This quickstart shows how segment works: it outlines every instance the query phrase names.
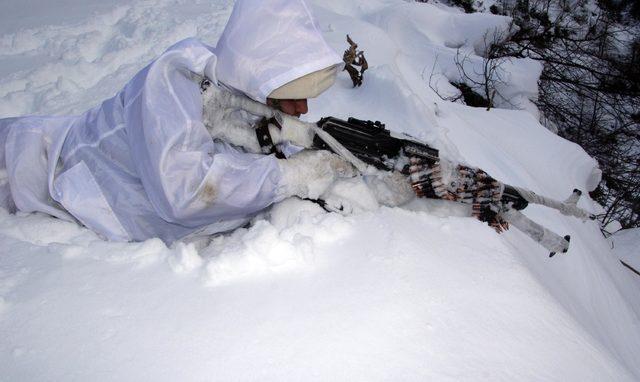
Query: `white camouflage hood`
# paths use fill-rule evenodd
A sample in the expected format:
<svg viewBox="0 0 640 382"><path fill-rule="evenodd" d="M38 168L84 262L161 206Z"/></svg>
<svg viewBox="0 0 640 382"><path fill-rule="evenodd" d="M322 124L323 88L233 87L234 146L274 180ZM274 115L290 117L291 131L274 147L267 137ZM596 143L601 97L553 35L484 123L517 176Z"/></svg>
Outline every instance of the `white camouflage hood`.
<svg viewBox="0 0 640 382"><path fill-rule="evenodd" d="M341 63L341 58L324 40L304 0L237 0L226 27L218 42L216 49L217 60L216 73L217 80L230 87L242 92L257 101L265 103L268 96L272 91L289 82L313 72Z"/></svg>

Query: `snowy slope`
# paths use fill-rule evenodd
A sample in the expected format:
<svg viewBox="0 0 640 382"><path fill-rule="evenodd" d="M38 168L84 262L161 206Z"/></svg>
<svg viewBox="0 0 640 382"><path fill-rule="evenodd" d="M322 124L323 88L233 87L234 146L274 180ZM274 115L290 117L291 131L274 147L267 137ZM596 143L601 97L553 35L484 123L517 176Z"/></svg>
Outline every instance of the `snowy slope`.
<svg viewBox="0 0 640 382"><path fill-rule="evenodd" d="M573 235L570 253L548 260L545 251L514 229L500 236L482 223L458 215L452 206L426 202L410 210L384 208L345 217L320 211L315 205L292 199L278 205L244 229L201 243L166 248L158 239L140 243L108 243L80 226L37 214L0 214L0 380L258 380L355 380L640 380L640 303L634 275L622 268L596 226L531 206L526 214L560 233ZM327 94L310 103L309 121L328 115L382 120L392 129L416 135L441 149L448 156L479 165L498 178L561 200L575 187L591 189L598 177L594 162L579 147L558 138L537 123L527 98L535 95L535 81L540 69L529 62L511 62L508 92L530 111L475 109L442 101L427 85L433 67L441 90L448 92L445 78L452 76L451 61L457 47L473 55L485 31L506 25L503 18L487 15L466 15L443 6L392 0L316 1L313 7L328 41L340 52L347 46L343 38L348 32L365 51L371 67L361 88L353 89L345 73ZM192 35L214 44L229 14L232 1L95 1L65 0L66 13L42 0L8 0L0 14L0 117L24 114L78 113L112 95L139 69L174 41ZM595 211L598 207L590 200L582 200L581 206Z"/></svg>
<svg viewBox="0 0 640 382"><path fill-rule="evenodd" d="M640 268L640 251L638 250L640 242L640 229L636 228L634 229L628 229L619 231L612 236L610 240L614 248L614 251L617 257L638 271Z"/></svg>

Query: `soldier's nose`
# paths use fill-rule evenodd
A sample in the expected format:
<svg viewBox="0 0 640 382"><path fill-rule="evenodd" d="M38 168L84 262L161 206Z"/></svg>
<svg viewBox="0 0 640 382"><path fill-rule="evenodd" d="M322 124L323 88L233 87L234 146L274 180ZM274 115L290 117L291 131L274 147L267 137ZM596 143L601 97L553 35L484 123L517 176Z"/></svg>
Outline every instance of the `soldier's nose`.
<svg viewBox="0 0 640 382"><path fill-rule="evenodd" d="M300 100L296 100L296 113L301 114L305 114L308 112L308 108L307 99L304 99Z"/></svg>

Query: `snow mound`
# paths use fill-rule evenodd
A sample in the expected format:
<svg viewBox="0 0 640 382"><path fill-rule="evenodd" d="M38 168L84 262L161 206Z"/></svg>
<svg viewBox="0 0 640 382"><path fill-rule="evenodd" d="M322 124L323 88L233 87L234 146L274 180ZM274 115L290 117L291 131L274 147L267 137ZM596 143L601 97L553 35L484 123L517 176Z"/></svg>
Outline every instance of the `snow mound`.
<svg viewBox="0 0 640 382"><path fill-rule="evenodd" d="M564 379L623 380L629 377L626 371L556 302L503 241L486 226L465 217L438 218L428 213L385 208L377 212L344 216L323 213L312 203L290 200L273 209L271 219L215 240L198 255L192 246L179 245L171 251L157 240L127 244L104 243L86 230L42 216L31 217L31 221L6 214L1 218L23 234L20 239L0 235L5 245L0 259L2 308L0 329L5 339L0 347L4 375L12 379L150 379L171 380L181 377L180 370L189 370L188 379L207 379L212 371L220 379L325 379L328 375L352 379L402 378L407 379L474 379L479 375L492 379ZM74 244L33 243L38 221L46 222L60 232L65 230ZM117 365L105 375L100 370ZM21 331L8 330L20 324Z"/></svg>

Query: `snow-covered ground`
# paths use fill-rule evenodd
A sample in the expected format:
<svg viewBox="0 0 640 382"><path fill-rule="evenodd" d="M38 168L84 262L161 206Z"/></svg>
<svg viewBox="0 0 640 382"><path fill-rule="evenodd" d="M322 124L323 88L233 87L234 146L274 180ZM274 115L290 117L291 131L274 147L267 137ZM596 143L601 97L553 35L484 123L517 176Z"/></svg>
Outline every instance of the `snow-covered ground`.
<svg viewBox="0 0 640 382"><path fill-rule="evenodd" d="M558 232L573 236L570 253L549 259L545 250L514 229L500 236L484 224L459 215L453 207L437 203L418 203L406 208L385 208L344 216L324 213L316 205L290 198L254 220L254 225L205 242L167 247L158 239L140 243L109 243L77 225L38 214L0 215L0 380L558 380L628 381L640 379L640 303L637 277L621 265L597 226L531 206L525 214ZM392 129L407 132L438 146L446 155L480 166L499 179L562 200L573 188L592 189L598 176L594 162L581 148L557 137L538 124L528 97L533 97L540 68L528 61L511 62L503 92L528 111L475 109L441 100L429 87L429 79L443 93L454 91L446 82L457 74L451 63L458 47L477 63L485 32L507 25L504 18L483 14L467 15L443 6L394 0L314 1L313 8L324 34L337 51L345 50L347 32L365 50L370 67L362 87L353 90L345 72L331 90L310 104L309 121L327 115L382 120ZM214 45L231 11L232 0L61 1L5 0L0 7L0 116L78 113L113 95L138 70L173 42L194 35ZM587 196L579 205L594 212L599 209Z"/></svg>
<svg viewBox="0 0 640 382"><path fill-rule="evenodd" d="M640 229L636 228L634 229L630 229L622 230L613 235L611 239L614 251L618 258L633 268L637 271L640 271Z"/></svg>

